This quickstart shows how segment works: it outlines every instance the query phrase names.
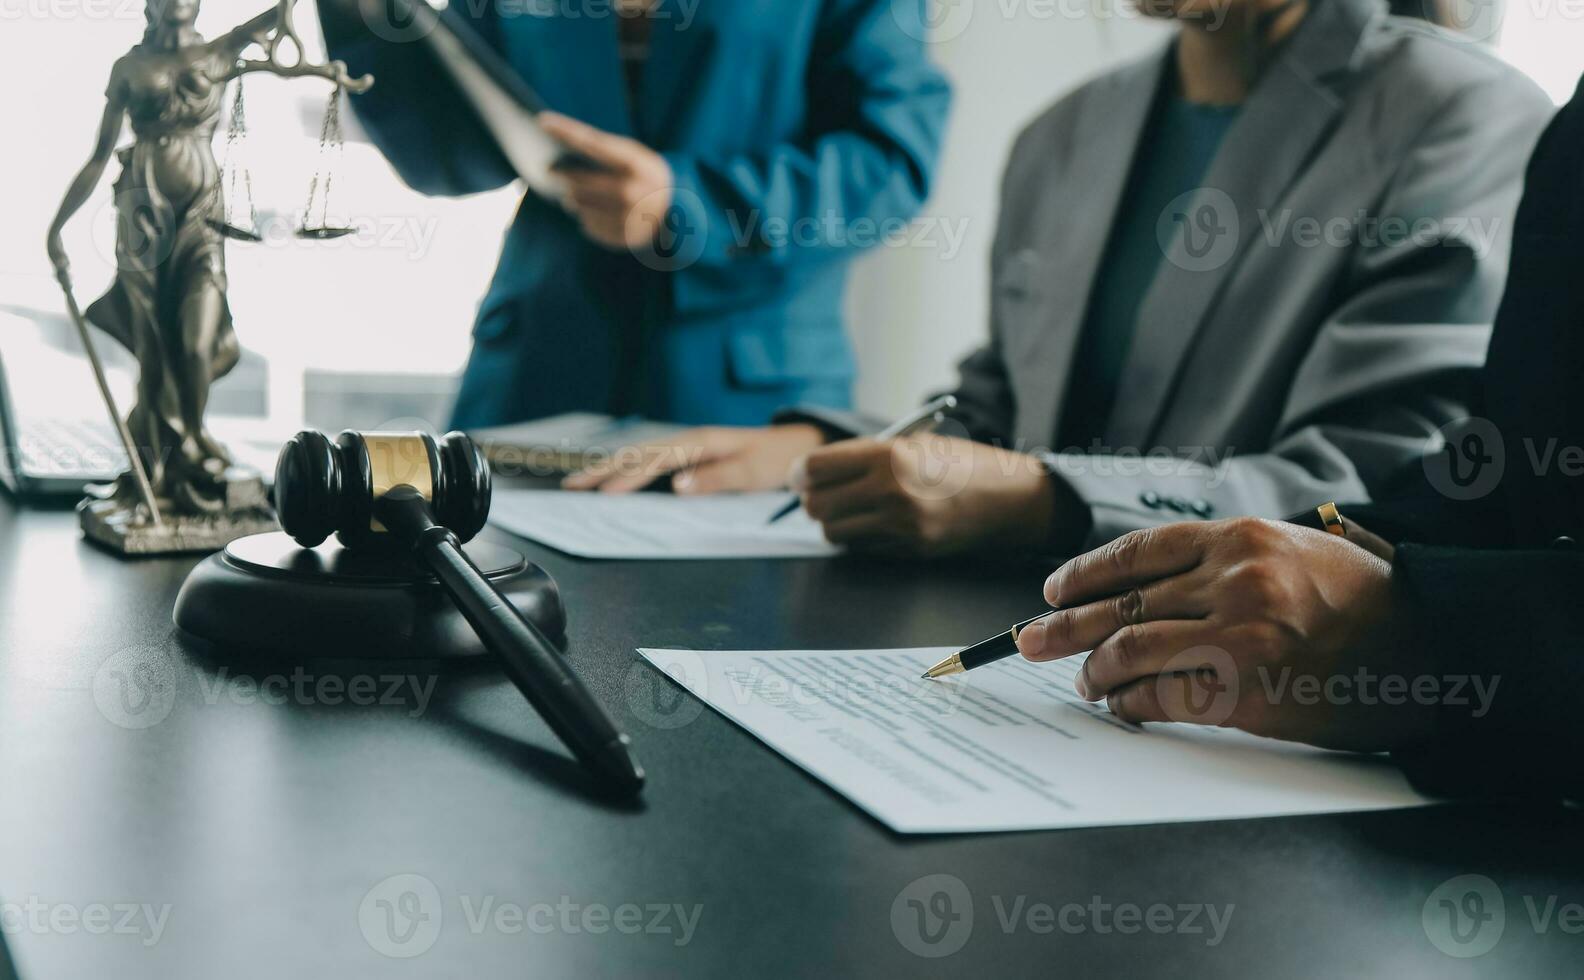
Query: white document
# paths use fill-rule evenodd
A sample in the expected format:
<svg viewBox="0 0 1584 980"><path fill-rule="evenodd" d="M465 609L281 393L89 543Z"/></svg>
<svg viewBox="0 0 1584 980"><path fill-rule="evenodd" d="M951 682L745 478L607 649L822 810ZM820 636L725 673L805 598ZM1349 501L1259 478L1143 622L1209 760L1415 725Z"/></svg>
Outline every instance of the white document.
<svg viewBox="0 0 1584 980"><path fill-rule="evenodd" d="M768 520L791 498L785 493L769 493L688 497L657 493L609 494L556 491L506 490L495 493L490 522L505 530L575 556L600 559L704 559L822 557L838 551L824 539L821 527L800 510L771 525Z"/></svg>
<svg viewBox="0 0 1584 980"><path fill-rule="evenodd" d="M953 651L948 648L881 651L704 652L640 649L646 660L718 711L895 831L903 833L983 832L1226 819L1405 807L1428 803L1386 759L1330 752L1219 728L1184 725L1133 726L1076 696L1072 682L1083 657L1037 665L1016 658L963 675L934 681L920 679L922 670Z"/></svg>

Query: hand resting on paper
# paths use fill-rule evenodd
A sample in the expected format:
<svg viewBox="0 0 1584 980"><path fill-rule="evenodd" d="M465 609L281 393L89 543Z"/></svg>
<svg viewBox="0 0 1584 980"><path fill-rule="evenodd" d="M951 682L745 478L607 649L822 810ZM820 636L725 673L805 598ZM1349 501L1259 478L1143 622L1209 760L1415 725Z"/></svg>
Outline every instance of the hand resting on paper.
<svg viewBox="0 0 1584 980"><path fill-rule="evenodd" d="M1245 518L1222 522L1178 524L1135 532L1065 564L1047 579L1044 597L1058 610L1020 633L1018 649L1030 661L1049 661L1093 650L1075 682L1079 694L1089 701L1106 701L1112 713L1130 721L1214 724L1330 748L1379 752L1414 744L1429 737L1434 707L1412 692L1434 668L1411 652L1414 644L1394 642L1393 570L1388 561L1345 538L1277 522Z"/></svg>

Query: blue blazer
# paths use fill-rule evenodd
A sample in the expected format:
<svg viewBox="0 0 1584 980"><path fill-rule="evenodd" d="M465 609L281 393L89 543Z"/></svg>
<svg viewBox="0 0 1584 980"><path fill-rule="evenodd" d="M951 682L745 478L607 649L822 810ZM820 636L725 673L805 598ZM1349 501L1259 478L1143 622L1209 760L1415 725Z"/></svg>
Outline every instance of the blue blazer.
<svg viewBox="0 0 1584 980"><path fill-rule="evenodd" d="M519 208L474 328L474 348L463 378L453 424L473 428L577 410L631 413L695 424L763 424L782 405L849 406L854 364L841 313L848 263L857 250L880 239L888 225L912 218L928 194L950 101L950 88L921 43L924 0L658 0L639 105L628 105L612 4L556 0L452 0L450 16L466 16L553 109L608 131L639 138L665 155L677 178L665 262L642 261L589 242L559 206L528 193ZM420 42L381 40L360 21L321 3L331 55L377 77L373 89L350 100L358 118L407 183L425 193L455 195L501 188L515 176L487 132Z"/></svg>

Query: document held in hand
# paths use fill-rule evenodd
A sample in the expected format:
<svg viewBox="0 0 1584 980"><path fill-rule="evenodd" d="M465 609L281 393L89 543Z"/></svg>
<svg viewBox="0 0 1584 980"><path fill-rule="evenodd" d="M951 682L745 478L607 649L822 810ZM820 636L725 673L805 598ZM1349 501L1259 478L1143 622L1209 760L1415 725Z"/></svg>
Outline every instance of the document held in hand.
<svg viewBox="0 0 1584 980"><path fill-rule="evenodd" d="M922 680L919 671L951 650L720 652L645 649L638 652L673 681L899 833L983 832L1228 819L1406 807L1427 803L1386 758L1330 752L1226 729L1182 724L1134 726L1079 698L1071 686L1083 657L1037 665L1018 659L946 680Z"/></svg>

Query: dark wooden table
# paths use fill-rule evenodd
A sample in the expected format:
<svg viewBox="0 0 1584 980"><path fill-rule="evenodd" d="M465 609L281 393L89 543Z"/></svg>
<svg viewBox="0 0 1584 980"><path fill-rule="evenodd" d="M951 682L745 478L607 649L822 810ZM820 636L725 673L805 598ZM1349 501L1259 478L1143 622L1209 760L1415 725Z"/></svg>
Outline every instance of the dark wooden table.
<svg viewBox="0 0 1584 980"><path fill-rule="evenodd" d="M526 547L560 581L572 611L570 657L637 742L652 780L640 806L613 805L595 792L511 686L495 670L373 660L332 665L248 663L179 643L169 611L191 560L120 562L81 542L71 513L24 511L0 497L0 925L23 978L455 977L892 975L1199 976L1578 976L1584 964L1578 905L1584 902L1584 820L1576 810L1504 803L1358 815L916 839L897 836L656 675L634 653L636 645L759 649L951 644L981 637L1037 606L1042 569L879 564L860 560L657 564L585 562ZM1487 876L1504 909L1469 904L1462 875ZM1435 925L1465 912L1463 947ZM1209 930L1210 906L1229 916L1218 944ZM1500 924L1500 938L1481 958L1447 955L1486 944Z"/></svg>

